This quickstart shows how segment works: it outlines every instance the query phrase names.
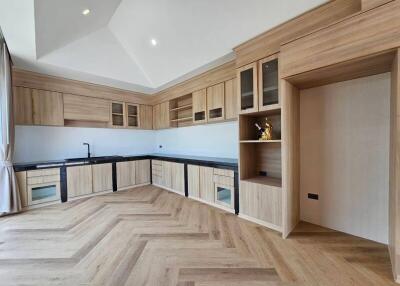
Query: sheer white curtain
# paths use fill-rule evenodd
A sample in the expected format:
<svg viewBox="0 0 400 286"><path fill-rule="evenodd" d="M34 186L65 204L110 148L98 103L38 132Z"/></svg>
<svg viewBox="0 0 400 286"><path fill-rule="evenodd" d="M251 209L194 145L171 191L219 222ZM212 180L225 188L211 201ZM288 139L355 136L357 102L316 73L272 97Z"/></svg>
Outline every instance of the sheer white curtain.
<svg viewBox="0 0 400 286"><path fill-rule="evenodd" d="M1 30L0 32L0 215L15 213L21 211L21 202L15 174L12 163L13 158L14 138L14 119L12 99L11 66L10 58L6 44L1 35Z"/></svg>

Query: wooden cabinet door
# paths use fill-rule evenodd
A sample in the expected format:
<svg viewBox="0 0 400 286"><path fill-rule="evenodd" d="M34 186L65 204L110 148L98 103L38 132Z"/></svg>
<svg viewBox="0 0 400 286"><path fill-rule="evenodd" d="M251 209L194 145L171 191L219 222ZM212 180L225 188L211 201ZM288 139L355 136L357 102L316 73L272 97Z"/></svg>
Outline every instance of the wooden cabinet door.
<svg viewBox="0 0 400 286"><path fill-rule="evenodd" d="M69 94L63 94L64 106L64 118L67 120L88 121L105 122L110 122L110 105L109 101L102 99L84 96L81 96Z"/></svg>
<svg viewBox="0 0 400 286"><path fill-rule="evenodd" d="M259 111L263 111L268 110L275 109L280 107L279 90L279 80L278 59L278 55L274 55L261 60L258 63L258 73L259 93L258 91L259 102L258 107Z"/></svg>
<svg viewBox="0 0 400 286"><path fill-rule="evenodd" d="M92 165L93 190L93 192L99 192L110 191L113 189L112 172L112 166L111 162L106 164L102 164Z"/></svg>
<svg viewBox="0 0 400 286"><path fill-rule="evenodd" d="M200 198L205 201L214 203L214 182L213 177L214 173L213 168L200 166L199 172L200 176Z"/></svg>
<svg viewBox="0 0 400 286"><path fill-rule="evenodd" d="M33 123L36 125L64 126L63 103L63 97L62 93L49 91L33 89L32 91L33 113Z"/></svg>
<svg viewBox="0 0 400 286"><path fill-rule="evenodd" d="M171 177L172 175L171 182L171 189L179 193L185 194L184 173L184 164L180 163L170 163L171 165Z"/></svg>
<svg viewBox="0 0 400 286"><path fill-rule="evenodd" d="M160 104L156 104L158 105L153 106L153 129L156 130L160 129Z"/></svg>
<svg viewBox="0 0 400 286"><path fill-rule="evenodd" d="M162 186L171 189L172 185L172 182L171 163L166 161L162 161Z"/></svg>
<svg viewBox="0 0 400 286"><path fill-rule="evenodd" d="M195 165L188 165L188 189L189 197L196 198L200 198L200 167Z"/></svg>
<svg viewBox="0 0 400 286"><path fill-rule="evenodd" d="M136 174L136 184L145 184L150 183L150 160L138 160L137 159L135 168Z"/></svg>
<svg viewBox="0 0 400 286"><path fill-rule="evenodd" d="M67 167L67 186L68 198L80 196L90 194L93 192L92 177L92 165L84 166Z"/></svg>
<svg viewBox="0 0 400 286"><path fill-rule="evenodd" d="M33 125L33 113L32 98L31 89L23 87L13 87L13 102L15 122L16 125Z"/></svg>
<svg viewBox="0 0 400 286"><path fill-rule="evenodd" d="M225 118L226 120L230 120L237 119L238 117L238 104L237 85L236 78L225 82Z"/></svg>
<svg viewBox="0 0 400 286"><path fill-rule="evenodd" d="M16 173L17 184L18 184L21 201L22 207L27 207L28 205L27 183L27 172L25 171L21 171L23 172L16 172L15 175Z"/></svg>
<svg viewBox="0 0 400 286"><path fill-rule="evenodd" d="M214 121L223 120L225 117L224 102L224 96L225 90L224 83L221 83L207 88L207 115L208 121Z"/></svg>
<svg viewBox="0 0 400 286"><path fill-rule="evenodd" d="M239 107L240 113L249 113L258 111L258 83L257 66L257 62L247 65L242 67L237 70L238 89L239 103Z"/></svg>
<svg viewBox="0 0 400 286"><path fill-rule="evenodd" d="M136 183L136 162L134 161L126 161L124 162L117 162L116 164L117 178L117 188L120 189L130 187L135 185Z"/></svg>
<svg viewBox="0 0 400 286"><path fill-rule="evenodd" d="M160 104L160 122L159 127L162 129L169 128L170 123L170 119L169 114L170 113L169 108L169 101L168 101Z"/></svg>
<svg viewBox="0 0 400 286"><path fill-rule="evenodd" d="M140 115L139 126L141 129L145 129L149 130L153 129L153 107L149 105L140 105L140 109L139 113Z"/></svg>
<svg viewBox="0 0 400 286"><path fill-rule="evenodd" d="M192 93L193 117L193 122L197 124L207 122L207 90L205 89L201 89L203 90L196 91Z"/></svg>

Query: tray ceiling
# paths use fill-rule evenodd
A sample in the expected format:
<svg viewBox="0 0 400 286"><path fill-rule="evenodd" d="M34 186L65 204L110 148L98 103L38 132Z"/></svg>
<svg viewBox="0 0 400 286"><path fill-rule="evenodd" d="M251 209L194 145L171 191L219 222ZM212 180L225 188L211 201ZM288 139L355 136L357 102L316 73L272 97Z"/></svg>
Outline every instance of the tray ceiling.
<svg viewBox="0 0 400 286"><path fill-rule="evenodd" d="M38 72L148 93L153 93L161 89L233 58L232 48L245 41L326 1L322 0L279 0L274 1L256 0L76 0L0 0L0 24L10 49L14 63L17 67ZM90 9L90 13L86 16L81 13L85 9ZM157 41L156 47L151 44L152 38Z"/></svg>

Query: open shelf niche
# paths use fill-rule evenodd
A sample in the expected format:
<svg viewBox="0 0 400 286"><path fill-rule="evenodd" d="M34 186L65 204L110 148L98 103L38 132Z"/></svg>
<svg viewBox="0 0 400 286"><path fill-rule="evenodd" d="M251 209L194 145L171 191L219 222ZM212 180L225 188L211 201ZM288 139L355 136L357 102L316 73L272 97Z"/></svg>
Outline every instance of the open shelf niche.
<svg viewBox="0 0 400 286"><path fill-rule="evenodd" d="M170 100L170 105L169 103L170 108L169 113L170 111L170 127L181 127L188 126L192 125L193 120L193 116L192 112L193 108L192 94L188 94L188 95L183 96Z"/></svg>
<svg viewBox="0 0 400 286"><path fill-rule="evenodd" d="M240 179L249 182L277 187L281 187L282 185L281 134L281 113L280 109L240 115L239 122L240 130L239 134L240 140ZM273 125L273 135L272 140L264 141L258 140L258 130L255 125L257 122L261 127L265 127L266 118Z"/></svg>

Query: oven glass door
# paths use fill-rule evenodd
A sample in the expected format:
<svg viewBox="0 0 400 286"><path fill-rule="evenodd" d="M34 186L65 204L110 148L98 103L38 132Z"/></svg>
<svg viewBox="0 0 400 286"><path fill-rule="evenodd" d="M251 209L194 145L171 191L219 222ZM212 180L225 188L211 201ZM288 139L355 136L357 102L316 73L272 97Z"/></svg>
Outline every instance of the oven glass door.
<svg viewBox="0 0 400 286"><path fill-rule="evenodd" d="M215 202L219 204L229 208L233 208L233 187L216 184L215 187Z"/></svg>
<svg viewBox="0 0 400 286"><path fill-rule="evenodd" d="M53 182L55 183L37 184L28 186L29 200L29 204L32 205L38 204L46 202L55 201L60 199L60 186L59 182Z"/></svg>

